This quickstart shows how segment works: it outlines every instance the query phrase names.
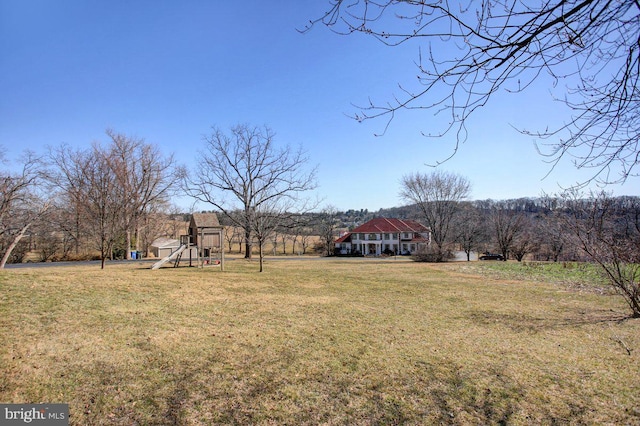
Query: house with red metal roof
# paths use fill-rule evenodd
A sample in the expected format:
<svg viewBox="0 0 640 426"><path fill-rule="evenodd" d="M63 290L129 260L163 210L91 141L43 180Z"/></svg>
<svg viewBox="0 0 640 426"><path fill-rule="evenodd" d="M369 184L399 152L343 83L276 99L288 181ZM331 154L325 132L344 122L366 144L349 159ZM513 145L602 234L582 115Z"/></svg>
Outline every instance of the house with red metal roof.
<svg viewBox="0 0 640 426"><path fill-rule="evenodd" d="M350 232L343 235L335 241L336 252L340 254L351 254L374 255L378 256L382 254L412 254L420 248L430 244L431 238L429 228L415 221L390 218L375 218L357 227Z"/></svg>

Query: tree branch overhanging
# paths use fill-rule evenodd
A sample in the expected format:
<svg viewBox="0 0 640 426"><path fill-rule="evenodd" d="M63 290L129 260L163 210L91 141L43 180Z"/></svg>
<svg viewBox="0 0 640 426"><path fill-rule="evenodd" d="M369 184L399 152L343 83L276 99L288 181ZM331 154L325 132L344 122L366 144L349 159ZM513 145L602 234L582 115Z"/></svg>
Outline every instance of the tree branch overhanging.
<svg viewBox="0 0 640 426"><path fill-rule="evenodd" d="M554 128L535 131L520 131L539 138L538 149L552 165L567 157L572 158L576 167L593 169L592 179L604 183L620 182L638 174L639 91L637 84L640 77L640 7L638 0L550 0L534 3L515 0L467 1L332 0L328 12L309 23L304 32L317 25L325 25L336 33L346 35L358 34L373 37L390 47L413 42L418 46L418 84L400 84L400 93L387 102L372 102L359 108L353 117L359 121L384 118L384 132L401 110L429 110L439 113L447 111L448 119L443 129L423 134L438 136L454 132L457 142L453 153L468 136L465 123L475 111L489 103L498 91L520 93L545 74L553 78L555 89L567 92L556 99L566 105L571 113L565 124ZM430 52L426 57L421 50Z"/></svg>

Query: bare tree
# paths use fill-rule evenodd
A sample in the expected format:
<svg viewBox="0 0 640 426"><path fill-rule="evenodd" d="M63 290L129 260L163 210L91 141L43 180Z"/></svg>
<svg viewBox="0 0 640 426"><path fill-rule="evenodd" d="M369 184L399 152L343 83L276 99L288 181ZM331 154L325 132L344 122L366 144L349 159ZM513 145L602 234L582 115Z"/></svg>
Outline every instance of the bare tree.
<svg viewBox="0 0 640 426"><path fill-rule="evenodd" d="M535 225L534 219L524 214L523 214L521 219L520 230L515 236L510 248L515 259L519 262L523 260L525 256L537 250L539 245L538 237L540 233Z"/></svg>
<svg viewBox="0 0 640 426"><path fill-rule="evenodd" d="M537 228L539 232L540 240L540 251L538 255L541 259L549 261L558 262L565 249L567 240L567 231L562 220L563 213L558 206L558 198L544 195L541 200L543 207L542 225Z"/></svg>
<svg viewBox="0 0 640 426"><path fill-rule="evenodd" d="M292 254L306 254L306 251L310 244L310 242L313 232L312 227L313 215L304 215L299 217L294 225L290 230L292 237ZM296 252L296 247L299 241L300 249Z"/></svg>
<svg viewBox="0 0 640 426"><path fill-rule="evenodd" d="M112 256L112 251L115 243L122 234L122 218L123 206L117 179L111 167L107 152L100 144L94 143L90 149L84 150L74 150L65 145L50 151L51 164L54 168L52 175L53 182L76 206L78 214L78 221L84 222L91 231L90 237L100 252L101 262L101 268L104 269L106 259Z"/></svg>
<svg viewBox="0 0 640 426"><path fill-rule="evenodd" d="M550 89L558 87L561 95L557 98L569 108L570 115L565 124L553 129L529 133L552 140L545 154L558 161L565 156L573 156L576 167L594 167L593 177L605 182L622 181L635 172L638 162L640 95L637 85L640 74L640 3L636 0L553 0L526 2L518 0L464 1L331 0L330 10L308 25L324 24L339 34L365 34L391 47L416 42L418 49L417 82L403 84L391 101L367 104L355 117L358 121L387 116L387 126L399 110L422 109L448 113L447 124L437 136L452 131L458 135L454 153L467 136L465 124L474 111L488 103L497 92L519 93L524 91L535 81L547 76L551 78ZM620 175L610 175L612 165L620 166Z"/></svg>
<svg viewBox="0 0 640 426"><path fill-rule="evenodd" d="M292 246L291 250L291 254L296 254L296 245L300 236L301 227L297 226L292 229L291 240L292 244L290 245Z"/></svg>
<svg viewBox="0 0 640 426"><path fill-rule="evenodd" d="M417 205L420 210L426 226L430 228L432 241L436 244L436 261L446 261L446 244L450 242L453 221L460 208L460 203L470 196L470 182L465 178L453 173L437 170L427 174L417 173L403 177L400 195L406 200Z"/></svg>
<svg viewBox="0 0 640 426"><path fill-rule="evenodd" d="M139 249L137 238L135 247L132 242L138 232L138 227L145 214L149 214L158 206L168 203L176 178L174 156L164 157L157 146L147 143L142 139L126 136L109 129L106 133L111 140L105 157L117 180L118 195L121 200L122 218L126 239L126 258L131 259L130 252L132 248Z"/></svg>
<svg viewBox="0 0 640 426"><path fill-rule="evenodd" d="M301 253L303 254L303 255L307 253L307 251L313 243L313 239L314 235L313 236L311 228L308 228L304 227L300 236Z"/></svg>
<svg viewBox="0 0 640 426"><path fill-rule="evenodd" d="M106 146L96 142L88 150L75 150L65 145L49 150L52 183L61 191L59 195L68 205L74 218L73 232L75 236L77 252L81 232L88 230L102 256L102 269L106 259L113 256L113 251L117 242L124 241L121 248L128 259L134 238L137 246L141 238L140 227L145 226L151 231L149 222L145 223L145 215L154 215L167 204L175 179L174 162L173 157L163 157L156 146L147 143L140 139L128 137L110 130L106 130L110 141Z"/></svg>
<svg viewBox="0 0 640 426"><path fill-rule="evenodd" d="M468 203L462 205L461 213L457 217L454 225L456 238L455 239L465 253L468 261L470 262L471 254L474 250L478 250L480 244L483 239L484 231L479 212L474 206Z"/></svg>
<svg viewBox="0 0 640 426"><path fill-rule="evenodd" d="M507 202L498 202L494 204L491 213L491 222L493 229L496 243L505 261L508 259L517 238L523 230L525 214L522 212L510 207Z"/></svg>
<svg viewBox="0 0 640 426"><path fill-rule="evenodd" d="M116 177L111 168L105 152L99 144L95 143L82 165L80 178L84 182L79 185L83 190L84 201L83 206L85 213L82 217L93 225L94 237L101 255L101 268L104 269L106 259L112 256L114 244L121 235L123 206L121 202L120 191Z"/></svg>
<svg viewBox="0 0 640 426"><path fill-rule="evenodd" d="M308 160L301 148L293 151L290 147L277 148L274 142L275 135L272 129L255 127L243 124L231 128L230 134L226 134L219 129L214 128L212 134L205 138L205 151L201 152L196 169L190 174L184 171L183 186L186 192L197 200L212 205L245 231L245 258L251 258L254 224L258 219L254 216L258 212L264 212L263 205L272 205L275 199L296 199L300 194L315 188L315 168L309 172L306 168Z"/></svg>
<svg viewBox="0 0 640 426"><path fill-rule="evenodd" d="M277 242L277 231L281 227L283 222L288 221L296 214L291 211L296 207L294 202L290 199L282 199L273 198L269 202L261 203L252 216L252 234L255 238L258 244L259 252L259 272L264 272L264 247L266 242L271 239L275 245ZM274 245L274 255L276 249Z"/></svg>
<svg viewBox="0 0 640 426"><path fill-rule="evenodd" d="M80 219L81 211L77 202L67 194L53 190L54 196L50 210L46 216L46 223L39 226L47 229L40 230L38 234L51 233L50 243L59 248L51 257L67 260L74 256L77 260L80 254L81 248L85 248L87 239L88 231L85 227L86 223Z"/></svg>
<svg viewBox="0 0 640 426"><path fill-rule="evenodd" d="M279 232L278 227L276 227L271 234L272 246L272 250L274 257L277 253L278 244L279 238Z"/></svg>
<svg viewBox="0 0 640 426"><path fill-rule="evenodd" d="M336 207L332 206L327 206L316 216L314 222L317 234L320 236L320 240L319 245L321 246L325 256L330 256L334 255L335 247L335 240L337 236L338 223L337 218L338 211Z"/></svg>
<svg viewBox="0 0 640 426"><path fill-rule="evenodd" d="M32 225L48 211L50 204L47 197L41 196L43 180L41 161L31 153L27 152L20 161L20 165L17 172L6 170L0 171L0 235L2 247L2 256L0 260L0 268L4 268L11 256L13 251ZM4 162L4 158L0 157L0 161Z"/></svg>
<svg viewBox="0 0 640 426"><path fill-rule="evenodd" d="M228 252L231 253L233 249L233 244L236 240L238 236L237 234L237 230L238 228L234 226L229 226L231 227L225 227L225 239L227 243L228 247Z"/></svg>
<svg viewBox="0 0 640 426"><path fill-rule="evenodd" d="M592 261L598 264L608 280L614 288L624 299L632 311L632 317L640 318L640 202L636 198L632 205L621 209L607 193L603 192L592 194L586 199L579 191L572 190L562 194L567 212L565 224L571 231L578 242L579 246L589 257Z"/></svg>
<svg viewBox="0 0 640 426"><path fill-rule="evenodd" d="M285 255L286 255L286 244L290 237L288 233L283 233L280 235L280 239L282 244L282 254Z"/></svg>

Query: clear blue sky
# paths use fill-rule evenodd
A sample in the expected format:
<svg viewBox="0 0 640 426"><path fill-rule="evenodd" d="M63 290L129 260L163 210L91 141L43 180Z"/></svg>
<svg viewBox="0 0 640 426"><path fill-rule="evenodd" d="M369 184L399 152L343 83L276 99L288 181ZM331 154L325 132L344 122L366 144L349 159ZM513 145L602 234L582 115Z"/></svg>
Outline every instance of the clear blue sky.
<svg viewBox="0 0 640 426"><path fill-rule="evenodd" d="M202 145L202 137L214 126L226 129L235 124L269 125L276 133L278 143L304 146L313 164L319 166L317 194L337 209L378 209L404 204L398 197L400 178L407 173L431 171L426 165L446 158L454 147L454 134L437 140L420 135L437 130L438 120L431 112L401 114L383 136L374 136L385 128L385 120L358 123L347 116L358 111L352 104L366 104L369 97L382 103L398 92L397 83L416 80L417 46L390 48L363 36L342 37L320 26L303 35L296 31L325 10L329 1L168 1L0 0L0 142L9 158L16 158L24 148L42 152L45 146L65 143L83 148L95 140L106 141L105 130L109 128L159 145L165 154L174 153L181 164L191 164ZM519 134L512 126L537 130L569 117L568 112L552 101L543 81L520 96L500 94L468 123L469 137L456 156L441 168L464 175L472 182L472 199L504 199L553 193L588 176L565 161L543 180L550 168L537 153L532 138ZM609 188L617 195L639 195L639 178L631 178L626 184Z"/></svg>

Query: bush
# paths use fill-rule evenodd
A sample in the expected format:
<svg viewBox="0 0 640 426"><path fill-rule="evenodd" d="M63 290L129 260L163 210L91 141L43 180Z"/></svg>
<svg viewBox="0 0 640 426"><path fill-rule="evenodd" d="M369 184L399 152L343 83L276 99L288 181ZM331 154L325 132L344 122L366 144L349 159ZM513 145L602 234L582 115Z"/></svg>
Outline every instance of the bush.
<svg viewBox="0 0 640 426"><path fill-rule="evenodd" d="M455 257L452 251L447 249L444 253L439 252L436 248L430 248L421 249L413 253L411 256L412 259L417 262L445 262Z"/></svg>

